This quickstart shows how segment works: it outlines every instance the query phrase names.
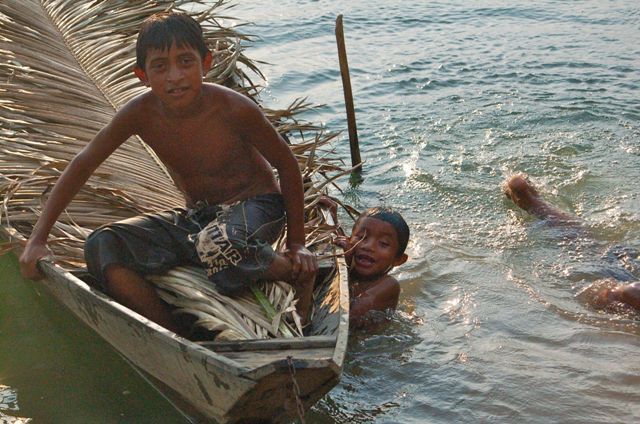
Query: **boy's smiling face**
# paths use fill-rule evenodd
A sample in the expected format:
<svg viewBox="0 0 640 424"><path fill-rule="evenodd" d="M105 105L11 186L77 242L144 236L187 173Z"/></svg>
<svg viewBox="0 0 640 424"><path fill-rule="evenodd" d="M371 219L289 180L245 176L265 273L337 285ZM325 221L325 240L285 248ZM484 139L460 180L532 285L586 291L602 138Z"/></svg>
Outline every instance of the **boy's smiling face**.
<svg viewBox="0 0 640 424"><path fill-rule="evenodd" d="M354 278L361 280L373 280L383 276L392 268L402 264L408 259L406 254L398 255L399 244L395 228L389 223L379 219L370 217L363 217L355 224L349 242L350 246L355 248L349 253L350 270Z"/></svg>
<svg viewBox="0 0 640 424"><path fill-rule="evenodd" d="M144 70L136 67L135 72L139 79L152 90L169 112L177 114L195 112L202 93L203 75L208 71L213 57L208 52L203 61L197 50L187 45L177 46L175 41L168 50L148 49Z"/></svg>

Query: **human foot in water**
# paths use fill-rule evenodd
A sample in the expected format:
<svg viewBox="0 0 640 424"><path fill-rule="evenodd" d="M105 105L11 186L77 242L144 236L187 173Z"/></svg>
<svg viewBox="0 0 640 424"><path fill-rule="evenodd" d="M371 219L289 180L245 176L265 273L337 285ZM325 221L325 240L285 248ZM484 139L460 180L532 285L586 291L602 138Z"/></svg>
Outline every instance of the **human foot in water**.
<svg viewBox="0 0 640 424"><path fill-rule="evenodd" d="M516 205L525 211L542 219L557 221L578 221L576 217L560 210L546 201L524 174L514 174L507 179L503 185L503 191L507 197L511 199Z"/></svg>
<svg viewBox="0 0 640 424"><path fill-rule="evenodd" d="M509 177L503 185L503 192L521 209L542 219L569 224L580 222L578 218L559 209L544 200L537 190L524 174L516 174ZM640 282L635 282L624 284L614 280L603 280L594 283L581 291L577 296L584 298L593 308L602 310L619 309L619 307L628 308L640 313Z"/></svg>

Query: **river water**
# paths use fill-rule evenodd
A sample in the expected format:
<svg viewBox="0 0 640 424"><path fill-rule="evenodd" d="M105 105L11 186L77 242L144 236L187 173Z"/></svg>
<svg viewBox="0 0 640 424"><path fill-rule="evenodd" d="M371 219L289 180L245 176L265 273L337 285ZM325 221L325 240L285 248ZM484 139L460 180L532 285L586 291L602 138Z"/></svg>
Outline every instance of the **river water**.
<svg viewBox="0 0 640 424"><path fill-rule="evenodd" d="M334 35L335 15L343 13L364 170L362 183L341 181L336 195L361 208L381 204L392 205L407 217L412 231L408 263L393 272L403 287L398 311L387 325L368 333L352 334L342 382L307 414L308 423L404 423L503 422L627 423L640 421L640 319L595 312L575 294L603 276L629 274L640 279L636 248L640 248L640 10L637 0L517 1L299 0L238 1L228 14L254 23L243 30L260 37L249 49L248 56L270 63L261 67L267 79L264 95L265 104L282 107L301 95L322 106L305 116L335 131L347 128ZM17 275L15 257L0 260L0 397L0 415L30 417L35 422L108 422L165 423L184 421L107 346ZM525 172L551 202L583 218L585 229L577 233L543 223L517 210L501 193L501 183L512 172ZM336 144L336 153L349 162L346 134ZM628 252L626 263L615 256L616 251Z"/></svg>

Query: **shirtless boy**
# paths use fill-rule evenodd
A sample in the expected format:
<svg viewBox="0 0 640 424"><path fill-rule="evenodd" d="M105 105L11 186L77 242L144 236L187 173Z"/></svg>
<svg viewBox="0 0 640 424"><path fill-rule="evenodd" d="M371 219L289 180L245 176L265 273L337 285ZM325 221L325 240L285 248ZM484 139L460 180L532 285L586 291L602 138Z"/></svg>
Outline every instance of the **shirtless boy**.
<svg viewBox="0 0 640 424"><path fill-rule="evenodd" d="M129 101L95 137L68 165L55 185L20 258L21 272L26 277L36 279L41 277L36 267L37 260L49 254L47 243L48 235L57 218L100 164L131 136L137 135L149 145L168 169L177 186L185 196L186 208L145 215L102 227L88 237L85 252L88 268L114 299L170 330L177 331L170 312L144 277L147 273L160 273L181 264L197 264L205 267L211 281L224 293L232 295L244 289L251 280L276 279L288 281L296 287L299 313L305 319L309 311L313 282L317 268L315 256L305 248L302 181L298 164L290 149L255 103L247 97L219 85L204 83L202 79L212 64L212 55L205 45L200 24L186 15L174 12L153 15L142 24L136 46L137 62L134 73L149 90ZM275 253L271 247L286 221L288 233L287 252ZM280 185L275 178L273 168L278 170Z"/></svg>
<svg viewBox="0 0 640 424"><path fill-rule="evenodd" d="M507 179L503 186L503 191L517 206L541 219L546 219L552 222L561 223L579 223L578 218L559 209L546 202L524 174L515 174ZM595 292L590 294L590 304L597 309L615 309L619 305L632 308L640 313L640 282L634 282L620 285L617 281L607 280L593 286Z"/></svg>
<svg viewBox="0 0 640 424"><path fill-rule="evenodd" d="M349 270L349 281L351 301L350 308L350 316L351 324L357 326L366 323L365 316L370 311L383 311L396 308L400 292L400 287L398 281L388 274L394 267L404 264L408 258L405 250L408 243L410 232L407 224L399 213L389 208L376 207L368 209L359 216L354 225L350 237L340 237L335 242L344 248L346 253L345 257Z"/></svg>

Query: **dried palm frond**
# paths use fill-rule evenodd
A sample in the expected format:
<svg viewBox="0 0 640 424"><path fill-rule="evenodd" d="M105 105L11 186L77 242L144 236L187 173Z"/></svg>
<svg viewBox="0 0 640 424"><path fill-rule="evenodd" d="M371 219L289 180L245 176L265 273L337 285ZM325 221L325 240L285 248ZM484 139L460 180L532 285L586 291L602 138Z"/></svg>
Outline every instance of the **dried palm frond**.
<svg viewBox="0 0 640 424"><path fill-rule="evenodd" d="M203 26L206 40L214 55L214 63L205 80L226 85L257 100L260 88L251 79L261 80L262 76L256 64L244 54L244 44L252 38L238 31L241 24L223 14L229 7L226 2L141 0L1 0L0 5L0 194L0 225L9 239L0 251L24 244L41 212L48 191L71 159L111 118L116 110L145 89L131 72L135 61L135 39L141 22L151 14L170 9L182 10L194 16ZM85 237L98 226L146 212L180 206L185 202L164 166L143 141L133 136L100 166L60 217L50 234L49 243L59 264L70 270L84 267L83 246ZM312 107L304 98L283 110L263 110L280 132L294 138L291 147L299 162L305 181L307 231L311 241L324 241L330 228L317 224L316 199L333 180L329 175L342 175L344 171L328 146L336 134L325 134L320 128L298 119L300 113ZM256 337L273 328L273 321L257 331L246 319L261 321L254 301L252 306L242 303L242 313L231 307L228 315L238 322L233 331L247 337ZM179 291L194 292L188 277L181 279L170 275L174 289L161 282L164 297L182 308L193 309L191 304L178 298ZM197 310L200 321L211 328L221 328L223 319ZM279 294L273 298L288 300L291 294ZM228 303L217 301L227 309ZM290 310L290 302L283 309ZM225 27L222 22L233 23Z"/></svg>
<svg viewBox="0 0 640 424"><path fill-rule="evenodd" d="M160 296L168 303L178 308L176 312L185 312L190 313L198 317L197 324L213 331L223 331L227 329L231 329L247 338L261 338L258 334L268 334L272 337L285 337L302 336L302 328L294 328L282 319L285 314L295 314L295 302L293 298L293 291L286 284L279 282L262 283L268 291L279 292L277 300L272 297L271 306L275 309L273 317L268 317L257 303L251 292L232 298L219 294L209 281L204 270L196 267L178 267L163 275L153 275L148 278L160 289ZM292 315L291 321L295 321Z"/></svg>

